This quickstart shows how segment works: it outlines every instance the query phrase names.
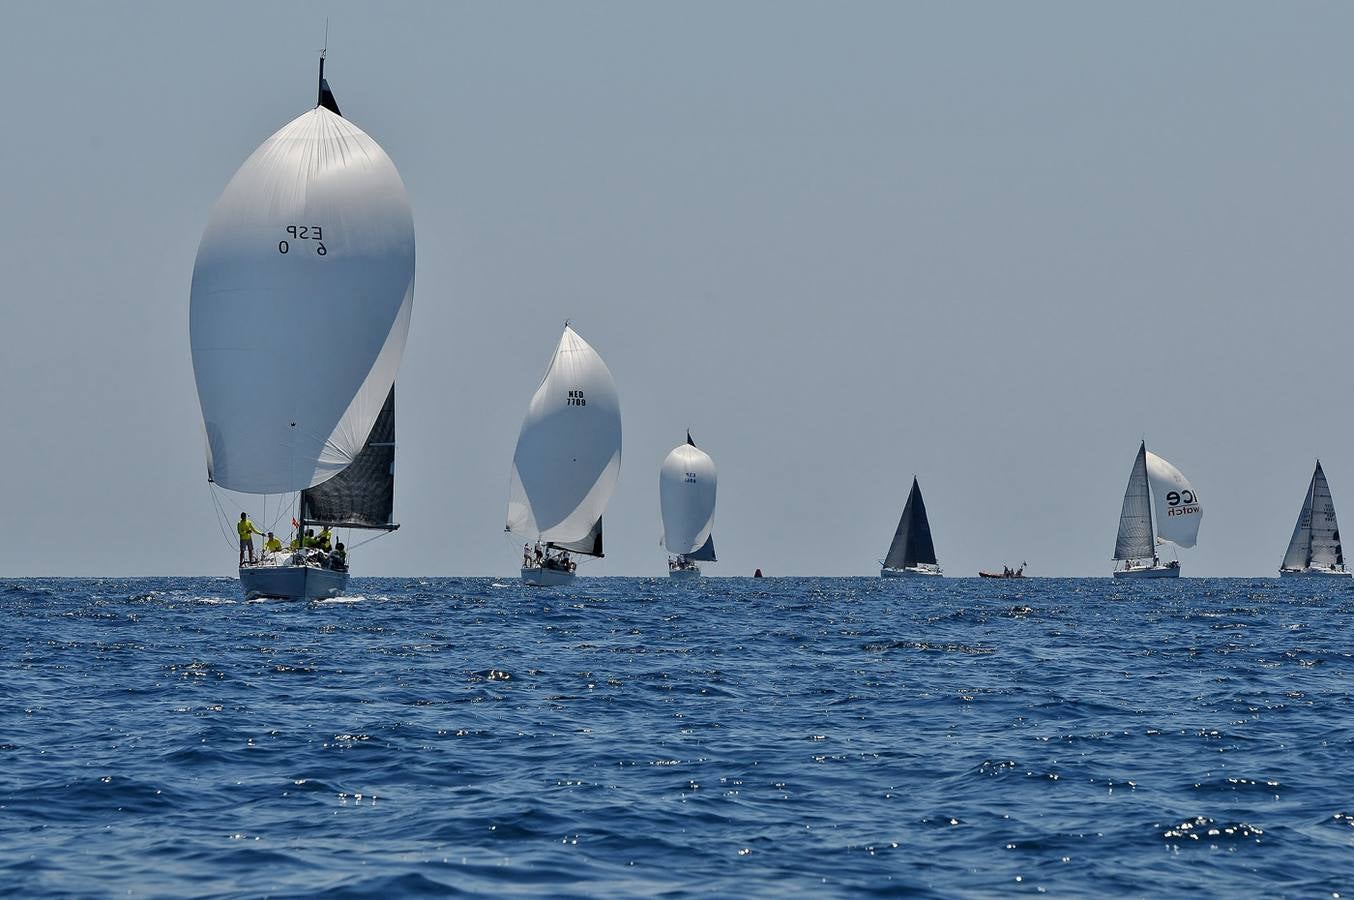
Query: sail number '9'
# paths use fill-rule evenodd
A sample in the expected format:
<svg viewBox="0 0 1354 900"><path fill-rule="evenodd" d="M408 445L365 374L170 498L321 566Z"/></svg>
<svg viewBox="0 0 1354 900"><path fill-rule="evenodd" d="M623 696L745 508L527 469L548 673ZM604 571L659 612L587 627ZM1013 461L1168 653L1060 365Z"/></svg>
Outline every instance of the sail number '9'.
<svg viewBox="0 0 1354 900"><path fill-rule="evenodd" d="M327 255L327 250L323 242L322 226L316 225L294 225L286 225L284 229L289 238L278 241L278 251L281 255L290 253L292 240L307 240L314 241L316 255L323 256Z"/></svg>

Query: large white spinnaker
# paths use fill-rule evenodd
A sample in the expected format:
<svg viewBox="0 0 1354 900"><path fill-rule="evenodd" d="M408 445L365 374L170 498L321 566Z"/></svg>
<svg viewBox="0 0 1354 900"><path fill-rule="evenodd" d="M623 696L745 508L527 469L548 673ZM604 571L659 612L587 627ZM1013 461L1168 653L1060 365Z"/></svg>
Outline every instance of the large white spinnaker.
<svg viewBox="0 0 1354 900"><path fill-rule="evenodd" d="M250 493L282 493L313 487L343 470L362 449L390 393L407 337L414 279L415 243L411 211L403 183L389 157L373 139L341 116L330 100L293 120L265 141L241 166L216 204L198 250L191 287L190 330L193 363L208 443L209 478L223 488Z"/></svg>
<svg viewBox="0 0 1354 900"><path fill-rule="evenodd" d="M618 479L621 456L621 421L616 385L603 359L567 324L545 375L531 401L519 435L513 461L507 517L507 531L587 555L602 556L601 518Z"/></svg>
<svg viewBox="0 0 1354 900"><path fill-rule="evenodd" d="M1150 451L1145 451L1146 468L1156 514L1156 533L1158 541L1169 542L1183 548L1194 547L1202 516L1202 507L1197 494L1183 474L1169 462Z"/></svg>
<svg viewBox="0 0 1354 900"><path fill-rule="evenodd" d="M687 441L671 451L660 468L660 504L663 529L663 544L669 553L685 556L700 550L711 538L717 491L717 471L711 457L695 445L688 433Z"/></svg>

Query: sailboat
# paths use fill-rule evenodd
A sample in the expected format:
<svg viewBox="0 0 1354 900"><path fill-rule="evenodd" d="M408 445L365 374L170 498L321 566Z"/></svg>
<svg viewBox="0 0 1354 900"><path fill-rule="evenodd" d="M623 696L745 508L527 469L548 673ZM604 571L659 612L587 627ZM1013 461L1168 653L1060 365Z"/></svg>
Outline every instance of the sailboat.
<svg viewBox="0 0 1354 900"><path fill-rule="evenodd" d="M1282 577L1349 577L1350 573L1345 570L1340 535L1332 496L1321 465L1318 459L1286 553L1279 572Z"/></svg>
<svg viewBox="0 0 1354 900"><path fill-rule="evenodd" d="M915 476L891 545L885 559L881 561L881 578L941 576L942 571L938 564L924 502Z"/></svg>
<svg viewBox="0 0 1354 900"><path fill-rule="evenodd" d="M1183 474L1168 461L1146 450L1144 440L1137 454L1124 496L1119 527L1113 559L1125 565L1112 573L1115 578L1149 578L1178 577L1180 572L1179 560L1162 563L1157 553L1158 544L1171 544L1185 549L1195 546L1203 509L1197 494Z"/></svg>
<svg viewBox="0 0 1354 900"><path fill-rule="evenodd" d="M297 494L295 548L240 565L239 575L245 596L311 599L342 594L349 579L347 555L304 546L306 526L393 530L394 383L407 338L414 286L415 236L406 190L392 161L374 140L342 116L325 76L321 54L317 104L270 136L239 168L216 203L198 250L191 285L190 344L206 439L208 480L217 487L253 495Z"/></svg>
<svg viewBox="0 0 1354 900"><path fill-rule="evenodd" d="M567 324L545 375L531 401L519 435L513 461L505 531L526 537L536 547L524 547L521 579L531 585L552 586L573 582L577 568L571 555L601 558L603 554L602 516L617 481L621 459L621 425L618 395L611 373L598 353Z"/></svg>
<svg viewBox="0 0 1354 900"><path fill-rule="evenodd" d="M695 445L688 430L686 442L673 449L663 461L660 471L660 506L663 529L662 543L669 554L669 576L676 579L692 579L701 577L699 562L716 562L712 531L717 489L717 472L711 457Z"/></svg>

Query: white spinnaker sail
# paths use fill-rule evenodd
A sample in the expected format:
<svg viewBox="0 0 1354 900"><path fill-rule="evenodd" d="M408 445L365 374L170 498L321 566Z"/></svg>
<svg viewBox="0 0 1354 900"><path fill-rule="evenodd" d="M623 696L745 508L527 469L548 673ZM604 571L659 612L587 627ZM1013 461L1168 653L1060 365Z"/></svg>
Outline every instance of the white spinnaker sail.
<svg viewBox="0 0 1354 900"><path fill-rule="evenodd" d="M1173 543L1185 549L1195 545L1202 516L1202 506L1195 491L1182 473L1170 463L1150 451L1145 451L1146 465L1156 516L1155 524L1158 540Z"/></svg>
<svg viewBox="0 0 1354 900"><path fill-rule="evenodd" d="M597 525L615 487L621 460L621 421L616 385L603 359L567 324L547 371L531 401L520 431L513 462L507 518L508 531L530 538L560 544L578 543L589 537Z"/></svg>
<svg viewBox="0 0 1354 900"><path fill-rule="evenodd" d="M717 490L717 471L711 457L693 444L688 436L688 441L672 450L665 459L660 470L660 505L663 528L663 545L670 553L682 555L693 553L705 544L712 530Z"/></svg>
<svg viewBox="0 0 1354 900"><path fill-rule="evenodd" d="M404 186L391 160L376 142L349 121L318 106L278 130L243 163L218 200L199 247L191 288L190 335L195 376L208 440L209 478L224 488L250 493L283 493L313 487L343 470L362 448L394 381L407 337L414 281L415 245L412 216Z"/></svg>

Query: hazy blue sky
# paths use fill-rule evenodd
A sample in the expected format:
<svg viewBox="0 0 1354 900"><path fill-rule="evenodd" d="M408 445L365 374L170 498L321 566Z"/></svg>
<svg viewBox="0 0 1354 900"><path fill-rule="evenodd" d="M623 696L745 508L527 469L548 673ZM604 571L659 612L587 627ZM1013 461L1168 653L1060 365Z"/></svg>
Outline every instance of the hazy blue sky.
<svg viewBox="0 0 1354 900"><path fill-rule="evenodd" d="M502 536L510 458L521 419L567 316L608 362L620 387L625 439L622 475L606 520L608 555L589 574L660 574L657 468L688 427L720 467L716 574L871 574L886 549L914 472L920 476L942 565L954 576L1025 558L1034 574L1107 574L1124 485L1140 438L1190 476L1206 507L1198 548L1181 554L1187 575L1272 574L1278 567L1316 456L1321 455L1341 514L1354 523L1354 426L1348 408L1354 197L1354 5L1333 3L1229 3L706 3L682 4L14 3L0 14L0 162L5 454L0 483L9 524L0 551L1 574L233 573L235 559L209 497L187 338L188 288L197 245L214 200L255 145L314 103L316 52L329 16L329 77L345 115L382 143L401 171L415 211L419 262L411 338L400 377L397 513L405 528L356 555L357 574L503 574L516 571L518 541Z"/></svg>

